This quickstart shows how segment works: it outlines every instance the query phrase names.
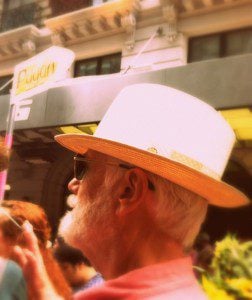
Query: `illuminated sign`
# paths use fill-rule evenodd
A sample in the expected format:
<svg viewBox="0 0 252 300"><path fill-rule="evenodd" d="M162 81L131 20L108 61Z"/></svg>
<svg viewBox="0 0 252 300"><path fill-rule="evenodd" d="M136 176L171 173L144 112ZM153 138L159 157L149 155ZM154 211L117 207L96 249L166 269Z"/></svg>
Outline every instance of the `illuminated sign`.
<svg viewBox="0 0 252 300"><path fill-rule="evenodd" d="M55 73L57 65L55 61L47 62L49 63L44 63L44 64L40 66L36 65L27 66L27 67L19 71L18 75L17 86L16 90L15 95L18 95L29 90L39 86L47 82L50 82L51 76Z"/></svg>
<svg viewBox="0 0 252 300"><path fill-rule="evenodd" d="M35 94L41 92L50 87L50 84L63 79L67 77L69 69L74 59L74 54L71 50L55 46L53 46L33 57L17 65L14 70L14 75L13 84L11 92L11 102L17 102L23 99L30 97Z"/></svg>

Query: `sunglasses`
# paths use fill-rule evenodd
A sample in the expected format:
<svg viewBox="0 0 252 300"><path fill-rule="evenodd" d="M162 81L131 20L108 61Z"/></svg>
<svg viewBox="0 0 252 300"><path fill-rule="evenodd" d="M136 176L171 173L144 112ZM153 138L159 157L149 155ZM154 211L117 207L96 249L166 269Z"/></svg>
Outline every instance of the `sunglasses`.
<svg viewBox="0 0 252 300"><path fill-rule="evenodd" d="M126 169L130 170L129 169L137 168L134 166L130 166L123 163L117 163L101 161L102 160L90 159L85 157L77 154L78 155L74 156L74 178L76 178L78 180L83 180L89 168L89 163L92 163L105 164L109 166L119 167L120 168ZM148 187L149 189L154 191L155 189L153 183L148 180Z"/></svg>

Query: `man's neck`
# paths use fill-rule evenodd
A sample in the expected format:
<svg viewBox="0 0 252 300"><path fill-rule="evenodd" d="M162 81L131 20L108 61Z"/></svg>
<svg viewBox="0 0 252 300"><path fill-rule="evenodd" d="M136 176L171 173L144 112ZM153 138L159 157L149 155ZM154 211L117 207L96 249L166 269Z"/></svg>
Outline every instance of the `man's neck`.
<svg viewBox="0 0 252 300"><path fill-rule="evenodd" d="M133 240L131 238L131 243L124 244L116 249L114 249L113 258L110 262L110 264L104 267L104 269L100 271L105 277L107 279L111 279L116 278L133 270L160 263L180 258L185 256L182 247L177 243L173 241L166 239L154 236L149 236L141 242L141 241L137 239Z"/></svg>

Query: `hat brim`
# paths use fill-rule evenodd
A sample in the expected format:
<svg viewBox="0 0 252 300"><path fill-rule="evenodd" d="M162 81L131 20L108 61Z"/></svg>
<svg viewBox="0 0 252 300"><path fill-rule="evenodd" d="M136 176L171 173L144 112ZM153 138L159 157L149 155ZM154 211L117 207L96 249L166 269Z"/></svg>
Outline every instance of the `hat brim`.
<svg viewBox="0 0 252 300"><path fill-rule="evenodd" d="M216 180L182 164L152 153L130 146L113 141L84 134L63 134L55 136L55 140L64 147L76 153L81 154L86 153L89 149L94 150L119 159L144 169L158 175L191 191L205 198L210 204L221 207L233 208L246 205L250 203L248 197L239 190L224 182Z"/></svg>

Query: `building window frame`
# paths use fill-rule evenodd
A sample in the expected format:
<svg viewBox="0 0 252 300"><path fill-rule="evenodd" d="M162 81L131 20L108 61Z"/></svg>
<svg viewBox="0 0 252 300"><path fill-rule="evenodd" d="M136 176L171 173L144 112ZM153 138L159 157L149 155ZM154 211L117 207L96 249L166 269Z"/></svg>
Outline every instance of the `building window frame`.
<svg viewBox="0 0 252 300"><path fill-rule="evenodd" d="M228 54L227 41L228 35L236 33L239 34L239 33L243 33L251 31L251 35L252 33L252 27L250 26L251 27L246 27L233 30L224 31L205 35L197 36L189 38L188 49L188 54L187 59L188 63L197 62L211 59L215 59L232 56L235 55L240 55L246 53L251 53L249 52L243 52L235 54ZM209 58L203 59L205 58L199 59L193 59L193 43L195 43L195 41L200 41L201 39L214 37L218 37L219 35L219 47L218 56L216 57Z"/></svg>
<svg viewBox="0 0 252 300"><path fill-rule="evenodd" d="M120 72L121 62L122 55L121 52L117 52L112 54L101 56L76 61L74 65L74 77L89 76L87 75L81 75L79 70L81 65L85 64L86 63L95 62L97 63L95 72L96 73L92 75L103 75L102 70L102 65L105 59L113 58L120 59L120 65L117 71ZM105 73L106 74L113 74L111 73ZM113 72L116 73L118 72Z"/></svg>
<svg viewBox="0 0 252 300"><path fill-rule="evenodd" d="M15 29L24 26L31 24L36 24L37 22L37 16L36 14L38 9L38 5L36 0L27 1L21 0L20 0L18 4L13 5L13 3L11 3L11 0L8 0L3 2L3 9L1 13L0 32L2 32ZM15 19L14 16L18 16ZM25 12L29 12L28 14Z"/></svg>
<svg viewBox="0 0 252 300"><path fill-rule="evenodd" d="M87 8L96 6L104 4L113 0L87 0L83 1L77 0L72 1L66 0L49 0L50 2L50 6L52 9L53 14L52 12L53 17L54 17L72 12L76 10L86 9Z"/></svg>

